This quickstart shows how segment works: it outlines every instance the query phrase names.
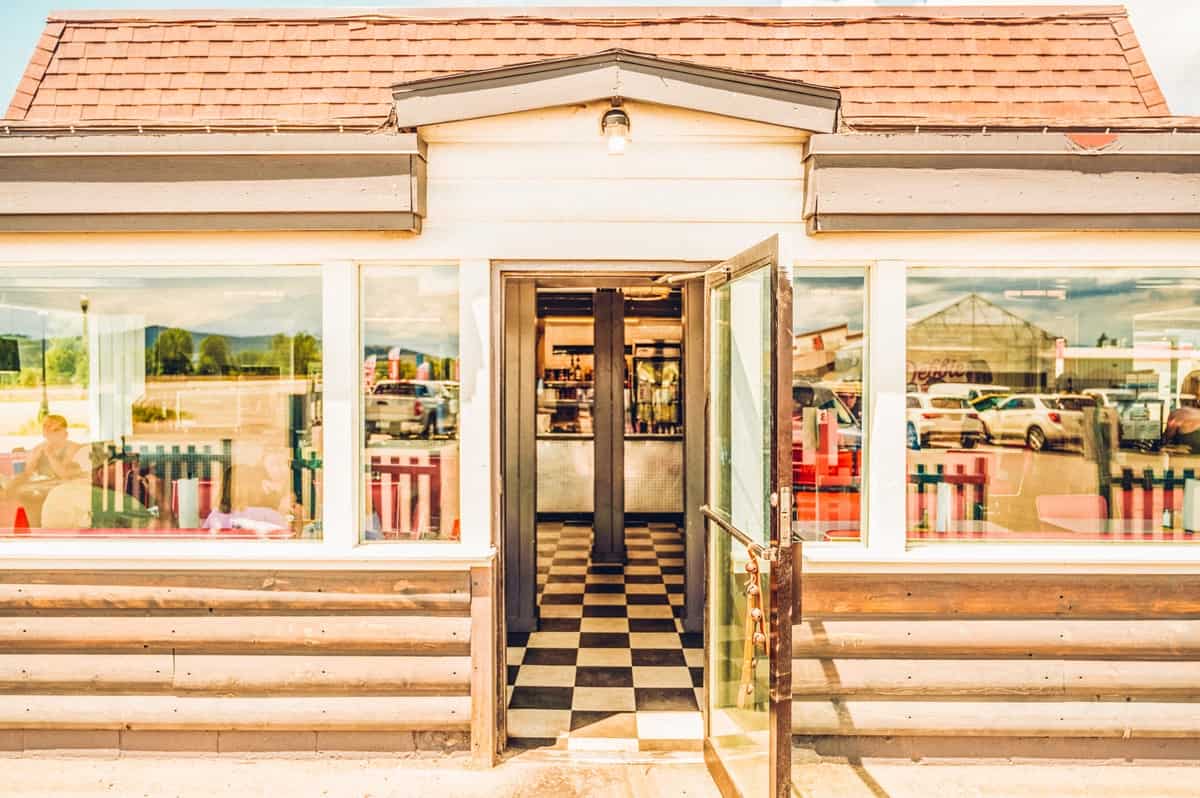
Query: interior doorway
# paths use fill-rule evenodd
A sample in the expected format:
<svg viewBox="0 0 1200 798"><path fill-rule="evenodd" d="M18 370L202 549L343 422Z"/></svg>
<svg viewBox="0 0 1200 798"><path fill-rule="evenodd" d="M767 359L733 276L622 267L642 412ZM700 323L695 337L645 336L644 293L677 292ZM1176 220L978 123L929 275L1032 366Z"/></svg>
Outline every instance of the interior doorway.
<svg viewBox="0 0 1200 798"><path fill-rule="evenodd" d="M703 689L704 521L698 511L703 496L703 294L697 287L657 285L650 276L603 274L582 276L508 276L503 280L502 442L505 518L506 712L509 744L551 746L573 750L701 750L703 738Z"/></svg>

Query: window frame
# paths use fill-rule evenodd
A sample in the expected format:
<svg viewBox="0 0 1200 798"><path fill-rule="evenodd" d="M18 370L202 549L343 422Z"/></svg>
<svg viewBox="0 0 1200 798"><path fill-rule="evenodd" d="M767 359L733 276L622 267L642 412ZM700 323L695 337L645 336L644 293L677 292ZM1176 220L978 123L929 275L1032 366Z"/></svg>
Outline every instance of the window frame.
<svg viewBox="0 0 1200 798"><path fill-rule="evenodd" d="M835 552L860 552L865 549L868 532L868 522L870 487L868 483L870 472L871 448L870 441L874 428L871 421L871 413L875 399L872 389L871 358L872 336L870 332L871 318L871 278L873 262L859 259L849 260L794 260L792 273L793 296L793 311L800 306L801 294L796 284L810 272L825 273L843 271L847 273L860 272L863 284L863 331L865 346L862 353L861 378L864 385L861 400L860 428L864 441L861 451L862 462L861 471L859 540L839 541L805 541L804 545L806 554L813 545ZM901 413L907 413L907 393L902 393L901 398ZM812 405L818 406L814 392ZM794 330L794 320L789 323Z"/></svg>
<svg viewBox="0 0 1200 798"><path fill-rule="evenodd" d="M463 555L468 559L477 559L475 549L483 546L485 560L491 553L491 508L481 514L468 510L468 497L491 494L490 445L491 436L490 383L487 376L488 341L480 338L480 330L467 315L477 313L481 303L490 309L491 266L489 261L408 260L357 260L351 264L355 272L354 331L342 338L353 341L354 353L345 359L353 364L353 373L341 375L354 381L355 411L351 439L355 450L354 482L346 487L353 491L354 507L350 511L353 540L342 545L370 557L386 557L374 550L396 549L396 554L385 559L410 559L403 553L411 551L417 559L436 558L445 551L458 563ZM459 369L458 468L460 540L394 541L364 539L365 500L363 479L370 469L365 443L366 434L362 416L365 400L369 395L363 384L364 341L363 332L364 313L361 304L365 289L365 274L368 269L418 268L431 266L456 268L458 283ZM468 431L478 438L487 467L480 471L477 467L479 457L468 455L463 444ZM410 395L397 392L395 396L429 397L430 387L417 384ZM466 400L469 368L471 399ZM473 464L469 477L466 468L468 460ZM485 394L479 394L481 383ZM468 518L473 521L468 531Z"/></svg>
<svg viewBox="0 0 1200 798"><path fill-rule="evenodd" d="M489 312L491 292L491 263L486 260L415 259L369 259L271 262L258 259L234 262L232 258L217 262L175 261L163 264L128 261L65 259L49 264L3 263L5 277L44 269L48 266L83 271L118 267L237 272L238 268L320 269L322 285L323 438L323 534L320 540L263 541L78 539L0 539L0 566L17 569L149 569L165 567L205 570L299 567L313 569L417 567L424 570L453 569L491 563L495 553L491 538L492 510L490 503L466 502L466 497L492 493ZM361 290L363 267L451 265L459 267L460 339L460 467L461 537L458 541L423 541L394 545L360 540L362 505L359 491L365 463L362 447ZM461 445L467 438L475 442L470 448Z"/></svg>
<svg viewBox="0 0 1200 798"><path fill-rule="evenodd" d="M907 534L905 485L907 446L903 433L906 394L907 302L888 301L898 296L907 298L907 279L911 269L1031 270L1162 269L1195 269L1200 277L1200 261L1063 261L1055 259L1004 262L940 261L916 258L901 260L877 260L867 263L865 334L868 339L864 365L867 440L864 447L866 504L863 509L863 538L861 542L814 541L804 543L805 569L821 572L993 572L1200 573L1200 544L1124 541L1074 543L937 541L910 541ZM825 261L796 262L796 274L813 267L862 266L864 261Z"/></svg>

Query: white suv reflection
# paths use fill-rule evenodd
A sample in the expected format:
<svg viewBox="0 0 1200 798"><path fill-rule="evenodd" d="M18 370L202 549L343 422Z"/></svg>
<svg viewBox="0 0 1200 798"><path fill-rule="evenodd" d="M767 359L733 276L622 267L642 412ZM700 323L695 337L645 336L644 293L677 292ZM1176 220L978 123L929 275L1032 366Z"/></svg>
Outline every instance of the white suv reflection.
<svg viewBox="0 0 1200 798"><path fill-rule="evenodd" d="M992 408L979 412L991 440L996 443L1019 442L1036 451L1049 448L1082 444L1082 406L1095 403L1088 397L1035 394L1016 394L999 401Z"/></svg>
<svg viewBox="0 0 1200 798"><path fill-rule="evenodd" d="M919 449L938 443L953 447L972 448L984 439L984 427L979 415L965 398L947 395L935 396L923 393L908 393L907 398L907 441L910 449Z"/></svg>

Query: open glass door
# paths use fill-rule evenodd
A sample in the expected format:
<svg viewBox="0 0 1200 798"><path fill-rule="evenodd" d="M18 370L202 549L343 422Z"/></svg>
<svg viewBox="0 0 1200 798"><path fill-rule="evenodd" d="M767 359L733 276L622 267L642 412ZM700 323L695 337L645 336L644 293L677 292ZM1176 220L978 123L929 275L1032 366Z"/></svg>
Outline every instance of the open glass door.
<svg viewBox="0 0 1200 798"><path fill-rule="evenodd" d="M789 794L791 731L791 636L792 568L789 539L791 506L790 443L791 393L791 259L776 236L709 271L706 277L708 327L707 346L708 397L707 476L706 505L701 509L707 520L707 572L705 757L714 778L725 795L757 798L784 796Z"/></svg>

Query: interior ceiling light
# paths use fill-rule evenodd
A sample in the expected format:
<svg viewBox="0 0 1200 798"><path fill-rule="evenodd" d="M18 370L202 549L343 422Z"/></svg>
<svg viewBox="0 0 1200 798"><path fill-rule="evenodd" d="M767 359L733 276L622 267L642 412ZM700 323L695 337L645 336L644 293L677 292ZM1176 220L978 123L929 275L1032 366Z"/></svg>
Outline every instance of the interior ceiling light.
<svg viewBox="0 0 1200 798"><path fill-rule="evenodd" d="M601 130L607 141L609 155L619 155L624 153L629 139L630 121L628 114L621 107L621 102L619 98L613 98L613 108L606 111L601 120Z"/></svg>

